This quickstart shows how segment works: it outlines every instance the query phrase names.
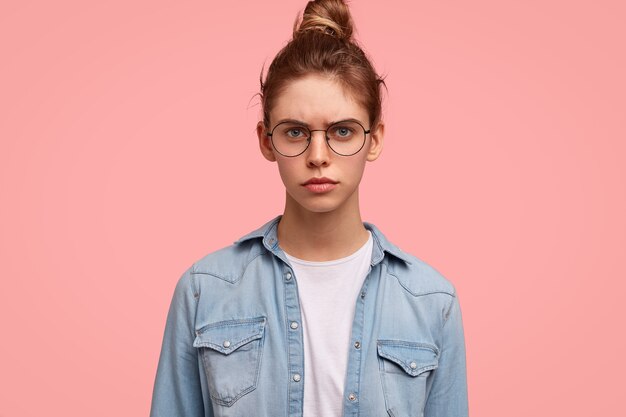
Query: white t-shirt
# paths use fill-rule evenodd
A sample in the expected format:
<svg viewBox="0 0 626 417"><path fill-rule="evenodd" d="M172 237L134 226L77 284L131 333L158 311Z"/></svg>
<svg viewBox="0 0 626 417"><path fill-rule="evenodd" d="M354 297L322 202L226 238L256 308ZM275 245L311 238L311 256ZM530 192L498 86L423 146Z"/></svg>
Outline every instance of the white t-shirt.
<svg viewBox="0 0 626 417"><path fill-rule="evenodd" d="M293 268L297 284L301 309L304 347L304 417L341 417L344 402L343 395L352 327L356 301L370 266L373 244L372 234L368 229L369 237L366 243L354 253L346 257L334 260L319 262L302 260L285 253Z"/></svg>

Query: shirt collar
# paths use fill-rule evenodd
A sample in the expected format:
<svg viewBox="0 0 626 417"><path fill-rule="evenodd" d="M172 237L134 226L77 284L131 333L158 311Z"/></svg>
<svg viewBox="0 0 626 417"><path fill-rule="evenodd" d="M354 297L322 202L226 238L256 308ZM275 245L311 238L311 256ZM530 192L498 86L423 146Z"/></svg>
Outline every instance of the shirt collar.
<svg viewBox="0 0 626 417"><path fill-rule="evenodd" d="M380 230L373 223L363 222L364 227L372 233L374 244L373 248L371 265L373 266L380 262L384 256L384 251L402 260L408 264L411 264L410 256L388 240ZM239 238L234 244L239 244L245 241L256 238L262 238L263 245L270 251L275 252L278 248L277 227L282 215L278 215L257 229Z"/></svg>

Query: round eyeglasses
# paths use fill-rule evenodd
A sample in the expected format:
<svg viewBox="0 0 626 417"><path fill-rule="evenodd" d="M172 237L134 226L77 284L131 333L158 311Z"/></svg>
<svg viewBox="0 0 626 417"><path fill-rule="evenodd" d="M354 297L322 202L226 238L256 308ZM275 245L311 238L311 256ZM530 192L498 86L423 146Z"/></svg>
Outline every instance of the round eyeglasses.
<svg viewBox="0 0 626 417"><path fill-rule="evenodd" d="M352 120L347 120L334 123L324 130L319 129L315 130L310 129L301 123L293 121L284 121L278 124L266 135L270 137L273 146L276 151L282 155L288 157L294 157L300 155L305 152L311 142L312 132L317 131L321 131L325 132L326 142L332 151L342 156L350 156L359 152L365 144L366 136L372 130L366 130L359 122Z"/></svg>

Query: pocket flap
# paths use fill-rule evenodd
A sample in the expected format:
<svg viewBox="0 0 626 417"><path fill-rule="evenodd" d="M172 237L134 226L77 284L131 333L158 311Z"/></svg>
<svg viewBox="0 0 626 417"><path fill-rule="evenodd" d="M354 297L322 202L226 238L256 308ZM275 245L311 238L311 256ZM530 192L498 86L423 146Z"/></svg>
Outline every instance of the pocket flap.
<svg viewBox="0 0 626 417"><path fill-rule="evenodd" d="M207 347L227 355L242 346L254 340L259 339L263 336L264 328L266 321L264 317L259 317L250 319L241 319L229 320L212 323L201 328L196 331L196 337L193 343L193 347Z"/></svg>
<svg viewBox="0 0 626 417"><path fill-rule="evenodd" d="M424 372L437 368L438 364L439 350L436 346L426 343L395 340L378 340L377 349L379 356L387 359L393 362L399 366L408 374L412 376L416 376Z"/></svg>

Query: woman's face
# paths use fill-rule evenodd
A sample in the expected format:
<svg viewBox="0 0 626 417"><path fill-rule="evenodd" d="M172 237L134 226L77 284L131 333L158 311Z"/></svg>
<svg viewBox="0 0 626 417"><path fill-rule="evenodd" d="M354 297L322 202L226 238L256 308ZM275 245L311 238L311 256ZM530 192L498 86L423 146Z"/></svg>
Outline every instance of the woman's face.
<svg viewBox="0 0 626 417"><path fill-rule="evenodd" d="M270 126L265 127L262 121L257 126L260 148L266 159L277 162L280 174L287 191L287 204L295 204L297 208L312 212L328 212L347 207L358 209L358 187L362 177L366 161L372 161L378 158L382 149L384 125L379 123L378 128L367 135L363 148L356 154L349 156L342 156L335 153L328 147L323 131L313 131L311 141L305 152L295 157L285 157L274 149L267 134L277 124L286 119L301 121L312 130L328 128L331 123L348 119L357 119L365 129L370 129L368 111L351 98L338 83L325 76L313 74L290 82L278 97L270 114ZM324 177L332 181L334 185L305 185L310 179Z"/></svg>

